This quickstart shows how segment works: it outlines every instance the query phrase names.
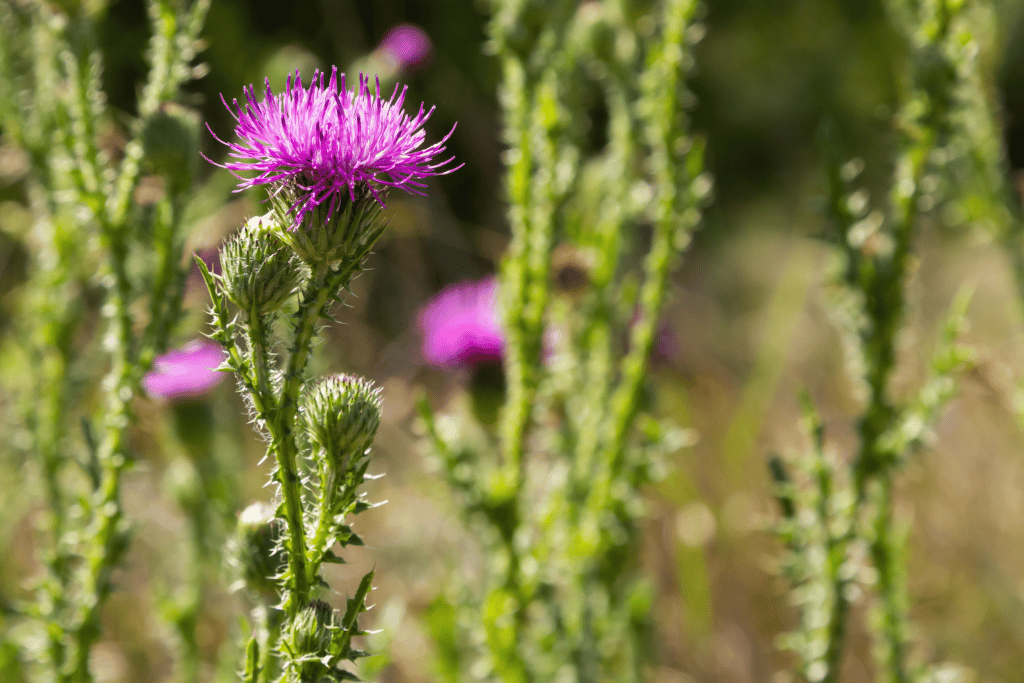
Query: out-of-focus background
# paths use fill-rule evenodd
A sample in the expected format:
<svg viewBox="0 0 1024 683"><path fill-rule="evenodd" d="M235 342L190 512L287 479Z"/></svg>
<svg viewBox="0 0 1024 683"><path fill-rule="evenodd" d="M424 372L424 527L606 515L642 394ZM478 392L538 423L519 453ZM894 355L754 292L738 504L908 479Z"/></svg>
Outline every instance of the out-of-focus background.
<svg viewBox="0 0 1024 683"><path fill-rule="evenodd" d="M853 450L856 401L834 332L820 302L827 261L818 209L824 185L813 139L823 118L833 119L852 153L865 159L867 185L881 188L887 177L887 125L904 55L878 1L870 0L706 0L706 38L698 45L693 128L706 139L716 193L699 234L675 274L665 320L669 339L650 376L657 412L695 431L695 443L673 455L668 479L650 489L644 563L656 587L657 683L788 681L789 657L776 648L777 637L794 623L783 582L774 571L780 549L767 530L775 515L764 464L768 452L800 449L798 394L805 387L823 414L828 440L841 458ZM392 194L387 208L392 223L319 352L317 372L355 371L383 386L385 412L372 469L387 474L369 489L371 499L389 501L356 521L369 546L331 580L342 593L371 565L378 569L371 618L382 632L366 645L388 654L372 660L380 682L430 681L433 665L422 612L475 551L447 488L422 444L414 404L422 391L439 412L465 409L467 392L501 392L500 375L492 365L434 368L422 358L418 312L444 286L493 274L507 242L496 97L497 68L485 51L486 3L469 0L319 0L312 2L214 0L204 34L209 74L187 88L213 133L229 141L233 122L219 98L241 98L242 86L269 78L276 91L295 68L308 78L314 68L381 69L380 41L397 24L422 27L433 43L430 58L396 75L409 89L406 102L437 107L427 127L428 141L437 140L459 122L447 145L463 169L432 181L426 198ZM937 426L933 446L916 456L900 477L897 517L910 526L910 596L921 660L955 660L985 681L1019 681L1024 664L1024 439L1016 417L1024 371L1024 325L1008 262L988 230L974 225L954 230L924 222L896 393L918 382L950 302L965 283L975 289L967 338L980 357ZM110 637L97 648L95 668L104 681L162 681L170 677L171 657L150 589L171 586L183 575L172 548L183 541L183 519L168 491L167 464L179 454L233 464L234 507L270 498L266 465L233 387L227 381L204 397L182 402L140 399L133 439L139 461L128 476L124 498L135 524L133 547L103 621ZM1011 163L1024 166L1024 8L1007 0L995 4L997 33L981 39L989 99L1001 109ZM30 468L6 456L1 469L0 579L6 595L18 596L33 568L34 515L39 509ZM143 2L113 2L102 37L107 60L103 83L113 107L133 112L148 32ZM189 212L189 250L206 254L261 208L255 196L235 193L232 175L209 164ZM0 335L12 334L11 315L24 277L24 211L18 208L20 166L12 149L0 145ZM215 593L201 622L200 637L206 650L233 647L241 599L225 590ZM178 338L183 344L204 331L207 294L193 277ZM872 678L864 634L855 625L845 680L858 683ZM224 148L205 134L205 153L216 162Z"/></svg>

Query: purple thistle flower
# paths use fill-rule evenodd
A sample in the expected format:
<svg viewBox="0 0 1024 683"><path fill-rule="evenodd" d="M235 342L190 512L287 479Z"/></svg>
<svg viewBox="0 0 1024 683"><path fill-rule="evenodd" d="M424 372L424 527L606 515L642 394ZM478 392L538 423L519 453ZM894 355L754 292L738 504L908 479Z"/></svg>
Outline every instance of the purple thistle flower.
<svg viewBox="0 0 1024 683"><path fill-rule="evenodd" d="M437 143L423 148L425 133L422 127L435 109L425 110L423 104L413 118L402 110L407 87L396 86L389 100L381 97L379 81L372 90L368 79L360 75L358 89L346 90L344 73L338 89L338 74L335 66L325 87L323 72L315 72L308 88L304 86L298 71L288 78L284 91L275 96L267 79L263 100L258 102L253 86L244 89L245 105L233 100L234 109L221 99L237 121L235 132L241 142L228 144L213 135L230 149L229 156L236 160L221 165L232 172L256 172L253 178L240 177L239 190L269 184L274 195L289 187L297 198L290 210L296 216L291 229L298 227L309 212L328 202L328 218L346 197L352 201L370 194L383 206L382 194L392 186L413 194L423 194L424 178L452 172L461 166L444 168L454 159L435 162L455 127Z"/></svg>
<svg viewBox="0 0 1024 683"><path fill-rule="evenodd" d="M216 370L224 359L224 351L219 345L205 340L194 340L182 348L170 351L157 357L154 361L152 370L143 377L142 386L150 396L172 399L200 395L210 390L224 379L224 374Z"/></svg>
<svg viewBox="0 0 1024 683"><path fill-rule="evenodd" d="M423 335L422 356L428 364L445 367L461 366L500 361L504 351L504 337L500 328L497 301L497 279L492 277L481 281L470 281L451 286L441 291L420 313L419 326Z"/></svg>
<svg viewBox="0 0 1024 683"><path fill-rule="evenodd" d="M420 27L409 24L400 24L392 28L386 33L377 49L393 69L411 70L425 65L430 59L433 47L428 34Z"/></svg>

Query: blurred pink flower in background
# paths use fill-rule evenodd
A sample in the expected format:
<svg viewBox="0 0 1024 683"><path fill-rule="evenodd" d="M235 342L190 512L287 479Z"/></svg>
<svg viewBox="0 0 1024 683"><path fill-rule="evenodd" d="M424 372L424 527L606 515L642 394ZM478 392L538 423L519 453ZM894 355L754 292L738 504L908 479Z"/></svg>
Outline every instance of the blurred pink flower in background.
<svg viewBox="0 0 1024 683"><path fill-rule="evenodd" d="M497 300L497 278L492 277L479 281L468 281L445 288L421 311L419 318L419 326L423 335L422 356L428 364L444 367L469 366L490 362L500 362L504 349L504 337L500 328Z"/></svg>
<svg viewBox="0 0 1024 683"><path fill-rule="evenodd" d="M409 24L400 24L390 29L383 38L377 51L393 70L411 70L424 67L429 61L433 50L432 43L427 33L420 27Z"/></svg>
<svg viewBox="0 0 1024 683"><path fill-rule="evenodd" d="M504 354L504 337L500 327L497 297L498 281L494 276L478 281L466 281L444 288L420 311L418 323L423 338L422 357L427 364L440 367L461 367L500 362ZM651 358L656 363L669 362L678 355L677 340L670 326L662 319L655 329ZM544 336L544 358L551 356L558 344L560 331L554 328L546 328ZM635 312L629 327L639 323L639 312Z"/></svg>
<svg viewBox="0 0 1024 683"><path fill-rule="evenodd" d="M224 351L218 344L205 340L194 340L180 349L167 352L154 360L153 369L143 377L142 385L146 392L152 396L171 399L183 397L198 396L210 390L224 379L225 374L215 370L224 359Z"/></svg>

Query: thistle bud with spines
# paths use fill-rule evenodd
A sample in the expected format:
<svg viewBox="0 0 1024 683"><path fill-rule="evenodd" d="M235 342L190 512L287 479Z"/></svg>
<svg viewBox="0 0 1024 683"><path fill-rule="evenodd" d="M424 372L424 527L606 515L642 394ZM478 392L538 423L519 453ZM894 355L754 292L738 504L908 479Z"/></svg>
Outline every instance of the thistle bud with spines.
<svg viewBox="0 0 1024 683"><path fill-rule="evenodd" d="M329 604L321 600L313 600L307 607L300 611L291 624L287 634L287 644L295 657L299 658L310 655L318 658L327 654L332 635L331 631L335 626L334 610Z"/></svg>
<svg viewBox="0 0 1024 683"><path fill-rule="evenodd" d="M292 252L281 240L278 232L272 229L270 223L273 219L272 215L251 218L238 234L227 241L221 250L222 280L225 294L233 303L246 312L255 311L266 314L278 310L297 290L303 275L301 264Z"/></svg>
<svg viewBox="0 0 1024 683"><path fill-rule="evenodd" d="M318 383L305 397L302 414L304 425L310 443L319 448L329 465L338 472L345 467L350 457L364 454L372 442L380 423L381 399L379 389L375 389L371 381L358 377L343 374L330 377Z"/></svg>
<svg viewBox="0 0 1024 683"><path fill-rule="evenodd" d="M315 270L361 259L368 252L385 227L386 222L382 215L382 205L373 195L363 189L358 189L354 198L345 192L337 193L332 201L321 203L307 213L300 225L281 231L280 236L303 262ZM272 212L278 225L290 226L294 223L293 210L301 195L300 191L290 185L285 185L271 195Z"/></svg>
<svg viewBox="0 0 1024 683"><path fill-rule="evenodd" d="M277 579L285 570L287 564L284 552L280 545L280 537L283 532L283 521L276 517L274 506L259 502L250 505L240 514L235 534L229 541L228 554L231 564L238 568L242 584L256 595L272 602L277 599L279 590Z"/></svg>

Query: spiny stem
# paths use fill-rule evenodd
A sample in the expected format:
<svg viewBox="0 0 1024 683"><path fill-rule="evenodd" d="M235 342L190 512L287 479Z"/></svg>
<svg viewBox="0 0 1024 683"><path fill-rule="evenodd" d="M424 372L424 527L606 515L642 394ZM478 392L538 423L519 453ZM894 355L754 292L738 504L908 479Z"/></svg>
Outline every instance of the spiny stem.
<svg viewBox="0 0 1024 683"><path fill-rule="evenodd" d="M138 387L139 377L134 368L134 342L128 305L131 293L126 267L126 251L123 241L123 228L106 225L103 233L108 242L114 279L111 301L115 309L113 322L117 340L112 367L108 379L110 385L108 389L104 440L98 454L102 472L101 485L93 502L94 528L92 535L97 541L87 559L88 570L82 594L87 597L73 631L76 648L71 671L61 679L70 683L85 683L89 679L88 664L89 654L100 633L99 610L109 589L107 584L112 567L120 558L118 545L123 513L120 498L120 474L127 461L124 451L124 441L131 414L130 402Z"/></svg>
<svg viewBox="0 0 1024 683"><path fill-rule="evenodd" d="M325 548L331 527L330 521L331 513L339 488L334 472L328 471L326 467L320 467L320 490L321 494L318 506L318 516L313 539L310 545L310 559L308 569L309 582L313 581L319 571L321 563L329 548Z"/></svg>
<svg viewBox="0 0 1024 683"><path fill-rule="evenodd" d="M266 423L272 439L270 449L275 457L278 468L276 476L280 484L285 508L285 517L288 528L287 544L288 548L289 575L291 583L291 588L285 603L285 609L289 618L293 618L301 608L309 602L309 584L306 566L306 556L305 533L301 497L301 482L299 478L296 459L297 455L291 425L285 422L286 415L282 407L272 412Z"/></svg>
<svg viewBox="0 0 1024 683"><path fill-rule="evenodd" d="M879 477L879 495L874 523L874 537L871 544L871 553L879 578L879 594L881 598L884 677L890 683L907 683L911 680L905 664L906 639L905 624L906 618L898 557L892 538L892 482L890 473Z"/></svg>
<svg viewBox="0 0 1024 683"><path fill-rule="evenodd" d="M301 498L301 485L297 461L297 447L294 431L300 392L311 351L311 343L318 321L325 316L330 302L334 300L339 290L346 286L360 265L361 257L344 264L337 270L323 269L313 273L302 290L299 307L295 317L293 341L279 401L269 413L266 423L271 435L271 445L278 467L277 475L284 500L286 521L288 526L288 558L292 589L285 603L287 613L291 619L309 602L311 579L307 565L307 549Z"/></svg>
<svg viewBox="0 0 1024 683"><path fill-rule="evenodd" d="M249 351L248 355L254 369L256 385L256 391L251 392L258 412L263 416L276 405L276 397L269 378L268 358L268 351L265 343L266 339L265 320L260 311L255 309L248 311L248 318L245 326L246 340Z"/></svg>
<svg viewBox="0 0 1024 683"><path fill-rule="evenodd" d="M507 331L506 351L508 358L506 376L508 397L501 417L500 428L504 466L517 470L522 459L524 433L528 421L531 401L529 389L529 367L534 362L529 356L528 334L522 323L529 275L525 264L529 246L528 236L530 228L525 209L529 204L529 179L533 166L528 141L525 88L526 75L522 63L511 55L503 60L504 84L501 100L504 105L505 135L508 143L519 152L506 172L507 190L510 196L509 220L512 230L512 240L502 270L502 289L501 294Z"/></svg>

